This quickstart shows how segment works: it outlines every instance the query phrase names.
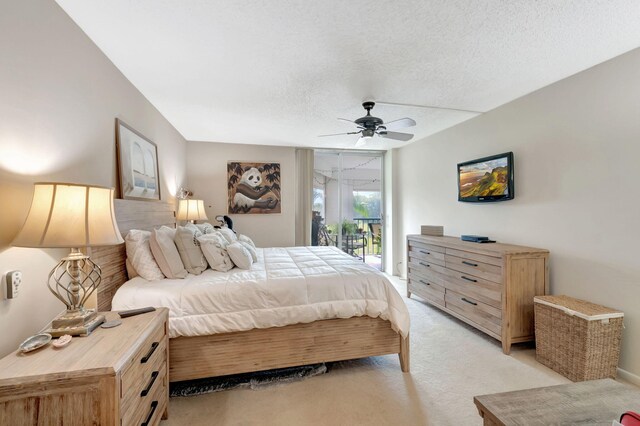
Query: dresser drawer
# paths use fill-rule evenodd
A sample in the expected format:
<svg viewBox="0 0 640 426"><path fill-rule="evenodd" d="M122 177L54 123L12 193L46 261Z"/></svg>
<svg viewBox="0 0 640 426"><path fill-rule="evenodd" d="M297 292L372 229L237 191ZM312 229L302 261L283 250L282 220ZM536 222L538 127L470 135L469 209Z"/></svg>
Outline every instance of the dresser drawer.
<svg viewBox="0 0 640 426"><path fill-rule="evenodd" d="M491 306L471 297L463 295L447 289L445 296L446 308L447 308L492 332L498 336L501 334L502 314L501 310Z"/></svg>
<svg viewBox="0 0 640 426"><path fill-rule="evenodd" d="M410 269L414 270L415 272L429 274L435 272L444 275L448 275L447 268L430 261L410 257L408 265Z"/></svg>
<svg viewBox="0 0 640 426"><path fill-rule="evenodd" d="M418 260L423 260L440 265L441 266L445 266L445 254L440 252L434 251L431 249L426 248L422 248L411 245L409 251L409 257Z"/></svg>
<svg viewBox="0 0 640 426"><path fill-rule="evenodd" d="M498 266L467 257L459 257L445 254L446 268L451 269L485 279L497 283L502 283L502 268Z"/></svg>
<svg viewBox="0 0 640 426"><path fill-rule="evenodd" d="M154 388L161 377L160 372L165 369L167 364L166 353L168 341L166 337L161 339L154 352L147 363L141 365L137 368L132 368L128 370L126 375L123 375L121 382L121 394L122 396L121 409L124 414L131 410L135 410L136 405L140 403L141 399L150 393L150 389Z"/></svg>
<svg viewBox="0 0 640 426"><path fill-rule="evenodd" d="M137 401L136 405L131 406L129 410L122 416L122 426L157 425L160 421L163 412L167 403L167 388L168 384L167 375L167 367L165 363L159 372L157 378L149 389L148 393Z"/></svg>
<svg viewBox="0 0 640 426"><path fill-rule="evenodd" d="M434 283L446 289L447 284L450 279L448 276L435 271L430 268L414 268L410 263L408 271L409 280L414 278L421 279Z"/></svg>
<svg viewBox="0 0 640 426"><path fill-rule="evenodd" d="M445 288L442 286L437 284L433 281L419 276L415 274L409 274L409 281L408 285L409 291L431 302L444 307L445 305Z"/></svg>
<svg viewBox="0 0 640 426"><path fill-rule="evenodd" d="M449 248L446 249L446 254L454 256L461 258L465 258L469 260L476 260L480 262L490 264L501 267L503 263L503 260L501 256L496 256L498 257L488 255L465 251Z"/></svg>
<svg viewBox="0 0 640 426"><path fill-rule="evenodd" d="M502 295L503 285L469 274L465 274L451 269L447 279L446 288L458 293L475 298L498 309L502 309Z"/></svg>
<svg viewBox="0 0 640 426"><path fill-rule="evenodd" d="M408 244L410 248L420 249L428 251L433 252L444 254L446 253L446 248L441 246L410 240Z"/></svg>

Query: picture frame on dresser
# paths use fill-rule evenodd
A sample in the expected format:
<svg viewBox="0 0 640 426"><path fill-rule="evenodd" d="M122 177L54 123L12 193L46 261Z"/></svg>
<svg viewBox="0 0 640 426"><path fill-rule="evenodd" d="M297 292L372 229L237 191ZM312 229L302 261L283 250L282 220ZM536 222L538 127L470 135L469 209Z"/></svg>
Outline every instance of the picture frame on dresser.
<svg viewBox="0 0 640 426"><path fill-rule="evenodd" d="M159 201L161 197L161 187L157 145L148 138L120 119L116 117L116 156L120 198L134 200L144 200Z"/></svg>

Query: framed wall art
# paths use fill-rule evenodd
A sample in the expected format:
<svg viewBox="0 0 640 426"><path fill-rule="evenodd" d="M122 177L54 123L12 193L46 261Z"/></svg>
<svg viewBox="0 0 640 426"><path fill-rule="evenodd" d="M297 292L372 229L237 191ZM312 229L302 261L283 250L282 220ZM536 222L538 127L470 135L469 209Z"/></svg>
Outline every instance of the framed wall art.
<svg viewBox="0 0 640 426"><path fill-rule="evenodd" d="M116 145L119 181L120 187L120 197L126 199L149 200L161 200L157 145L118 118L116 119Z"/></svg>
<svg viewBox="0 0 640 426"><path fill-rule="evenodd" d="M281 198L280 163L241 162L229 161L227 165L228 183L228 214L274 214L281 213Z"/></svg>

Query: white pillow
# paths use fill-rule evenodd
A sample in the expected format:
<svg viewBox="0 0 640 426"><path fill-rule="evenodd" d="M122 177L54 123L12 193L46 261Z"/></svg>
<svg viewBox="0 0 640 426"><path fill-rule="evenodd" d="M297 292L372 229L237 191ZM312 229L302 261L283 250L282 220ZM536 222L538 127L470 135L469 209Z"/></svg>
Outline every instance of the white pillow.
<svg viewBox="0 0 640 426"><path fill-rule="evenodd" d="M234 266L232 261L227 252L226 248L228 244L225 238L219 232L213 232L215 233L198 236L198 240L200 243L200 247L212 269L223 272L231 270Z"/></svg>
<svg viewBox="0 0 640 426"><path fill-rule="evenodd" d="M253 261L251 254L247 248L238 242L234 242L227 246L227 251L231 259L235 265L242 269L248 270L252 267Z"/></svg>
<svg viewBox="0 0 640 426"><path fill-rule="evenodd" d="M188 273L184 266L174 241L176 230L163 225L162 227L153 231L150 237L150 247L153 255L158 265L165 276L170 279L181 278L186 278Z"/></svg>
<svg viewBox="0 0 640 426"><path fill-rule="evenodd" d="M256 247L255 243L252 240L252 239L247 236L242 234L238 234L237 237L238 241L243 242L244 242L250 245L255 249Z"/></svg>
<svg viewBox="0 0 640 426"><path fill-rule="evenodd" d="M130 230L125 239L125 244L127 257L137 274L143 278L150 281L163 279L164 275L155 260L151 251L149 242L151 233L149 231L137 230Z"/></svg>
<svg viewBox="0 0 640 426"><path fill-rule="evenodd" d="M200 224L195 224L196 227L204 234L209 234L215 231L215 228L209 223L204 223Z"/></svg>
<svg viewBox="0 0 640 426"><path fill-rule="evenodd" d="M238 239L234 231L226 227L222 227L222 228L215 230L218 232L222 234L229 244L237 241Z"/></svg>
<svg viewBox="0 0 640 426"><path fill-rule="evenodd" d="M196 238L203 234L193 224L189 224L184 227L180 226L177 228L175 236L175 243L184 266L189 273L197 275L201 274L207 267L207 262L200 247L200 244Z"/></svg>
<svg viewBox="0 0 640 426"><path fill-rule="evenodd" d="M126 258L125 263L127 275L129 280L130 280L138 276L138 274L133 267L133 266L128 258Z"/></svg>
<svg viewBox="0 0 640 426"><path fill-rule="evenodd" d="M257 254L256 248L250 244L248 242L239 240L238 243L245 247L249 252L251 255L253 263L257 262L258 259Z"/></svg>

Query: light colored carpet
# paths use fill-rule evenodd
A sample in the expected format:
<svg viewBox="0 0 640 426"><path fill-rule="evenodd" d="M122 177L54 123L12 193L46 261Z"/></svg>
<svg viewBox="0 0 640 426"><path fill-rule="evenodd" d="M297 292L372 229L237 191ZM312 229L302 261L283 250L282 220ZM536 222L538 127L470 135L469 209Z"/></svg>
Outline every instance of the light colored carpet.
<svg viewBox="0 0 640 426"><path fill-rule="evenodd" d="M169 405L169 420L162 422L162 426L183 425L443 425L482 425L481 420L473 403L473 396L477 395L567 383L568 380L535 361L535 350L521 345L513 346L511 357L504 355L498 342L414 297L406 300L411 316L411 371L408 375L401 372L397 355L370 358L333 364L329 373L299 382L284 384L257 390L239 389L192 397L172 398ZM400 294L406 295L405 281L390 277Z"/></svg>

